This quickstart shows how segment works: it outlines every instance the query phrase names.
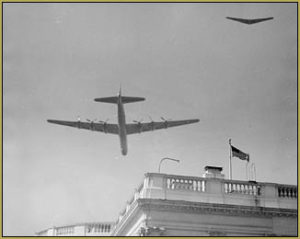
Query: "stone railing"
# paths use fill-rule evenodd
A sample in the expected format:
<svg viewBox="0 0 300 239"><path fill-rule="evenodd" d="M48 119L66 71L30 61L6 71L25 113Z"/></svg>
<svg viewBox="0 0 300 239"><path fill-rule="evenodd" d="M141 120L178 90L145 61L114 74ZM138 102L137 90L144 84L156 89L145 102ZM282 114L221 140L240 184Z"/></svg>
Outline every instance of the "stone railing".
<svg viewBox="0 0 300 239"><path fill-rule="evenodd" d="M98 235L110 234L112 227L113 229L113 224L111 223L86 223L84 226L85 230L85 234L89 236Z"/></svg>
<svg viewBox="0 0 300 239"><path fill-rule="evenodd" d="M189 177L189 178L182 176L174 176L170 175L165 177L166 184L166 188L170 190L185 190L190 191L205 192L205 183L206 181L202 178L193 178Z"/></svg>
<svg viewBox="0 0 300 239"><path fill-rule="evenodd" d="M271 183L261 183L250 181L231 180L219 178L213 178L195 177L176 175L171 175L155 173L147 173L142 184L136 189L134 194L127 203L126 206L120 214L117 220L116 225L123 220L123 219L136 204L137 199L144 198L171 200L181 200L197 202L213 203L237 205L250 206L255 206L279 208L297 208L297 200L289 200L292 199L297 199L297 186L289 185L283 185Z"/></svg>
<svg viewBox="0 0 300 239"><path fill-rule="evenodd" d="M224 181L224 191L226 194L229 193L245 194L252 195L261 195L261 186L255 183L246 182L234 181Z"/></svg>
<svg viewBox="0 0 300 239"><path fill-rule="evenodd" d="M242 181L224 180L224 192L227 194L231 193L244 194L260 196L273 196L276 198L284 198L297 199L298 195L298 191L297 186L276 184L266 183L246 182Z"/></svg>
<svg viewBox="0 0 300 239"><path fill-rule="evenodd" d="M277 185L277 187L278 197L285 198L295 198L295 200L298 196L298 191L296 186L286 185Z"/></svg>
<svg viewBox="0 0 300 239"><path fill-rule="evenodd" d="M74 234L75 228L75 226L68 226L64 227L60 227L56 228L56 235L58 236L63 235L67 235Z"/></svg>

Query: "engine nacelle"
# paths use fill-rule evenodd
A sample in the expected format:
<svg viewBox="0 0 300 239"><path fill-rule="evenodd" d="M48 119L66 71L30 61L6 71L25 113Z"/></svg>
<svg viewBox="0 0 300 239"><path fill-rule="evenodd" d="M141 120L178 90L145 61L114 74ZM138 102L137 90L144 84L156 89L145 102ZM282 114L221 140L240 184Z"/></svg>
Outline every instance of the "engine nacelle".
<svg viewBox="0 0 300 239"><path fill-rule="evenodd" d="M94 131L94 122L92 120L90 123L90 130Z"/></svg>
<svg viewBox="0 0 300 239"><path fill-rule="evenodd" d="M105 121L103 124L103 129L104 133L107 133L107 123Z"/></svg>
<svg viewBox="0 0 300 239"><path fill-rule="evenodd" d="M165 129L169 128L168 127L168 121L166 120L165 119L164 124Z"/></svg>

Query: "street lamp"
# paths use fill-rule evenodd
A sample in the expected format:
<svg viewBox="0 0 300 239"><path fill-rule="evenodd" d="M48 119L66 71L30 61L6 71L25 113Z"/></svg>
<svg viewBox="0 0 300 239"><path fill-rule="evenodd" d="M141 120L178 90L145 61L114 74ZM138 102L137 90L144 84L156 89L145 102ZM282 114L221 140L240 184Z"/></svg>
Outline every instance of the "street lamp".
<svg viewBox="0 0 300 239"><path fill-rule="evenodd" d="M178 163L180 162L180 160L166 157L164 158L162 158L159 164L159 168L158 170L159 174L160 172L161 163L165 160L169 160L174 161Z"/></svg>

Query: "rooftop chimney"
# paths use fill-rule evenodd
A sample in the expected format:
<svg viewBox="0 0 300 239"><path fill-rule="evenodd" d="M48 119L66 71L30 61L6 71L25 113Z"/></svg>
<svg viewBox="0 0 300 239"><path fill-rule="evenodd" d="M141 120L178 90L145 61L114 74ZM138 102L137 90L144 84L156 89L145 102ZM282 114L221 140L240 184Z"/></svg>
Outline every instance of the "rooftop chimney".
<svg viewBox="0 0 300 239"><path fill-rule="evenodd" d="M203 169L205 169L205 173L203 175L204 178L213 178L224 179L224 174L221 173L223 168L221 167L209 166L207 166Z"/></svg>

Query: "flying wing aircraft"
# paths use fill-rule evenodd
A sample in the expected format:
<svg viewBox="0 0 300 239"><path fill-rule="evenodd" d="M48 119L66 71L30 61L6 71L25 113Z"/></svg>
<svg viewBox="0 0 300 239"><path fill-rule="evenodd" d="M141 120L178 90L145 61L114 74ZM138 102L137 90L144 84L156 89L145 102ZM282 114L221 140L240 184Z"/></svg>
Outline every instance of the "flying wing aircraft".
<svg viewBox="0 0 300 239"><path fill-rule="evenodd" d="M122 104L136 102L145 100L145 98L139 97L129 97L121 95L121 88L119 94L119 95L115 97L96 98L95 101L98 102L110 103L117 104L118 110L118 124L111 124L103 121L95 122L93 121L83 122L79 121L81 120L75 121L52 120L52 119L46 120L50 123L73 127L80 129L84 129L94 131L98 131L106 133L119 135L120 141L121 151L123 155L126 155L128 151L127 142L127 135L162 129L188 124L199 122L199 119L193 119L173 121L166 120L162 117L163 121L159 122L152 121L147 123L138 122L127 124L125 117L124 105Z"/></svg>
<svg viewBox="0 0 300 239"><path fill-rule="evenodd" d="M248 19L237 18L229 17L225 17L228 19L240 22L246 24L253 24L269 20L272 20L273 18L274 17L264 18Z"/></svg>

